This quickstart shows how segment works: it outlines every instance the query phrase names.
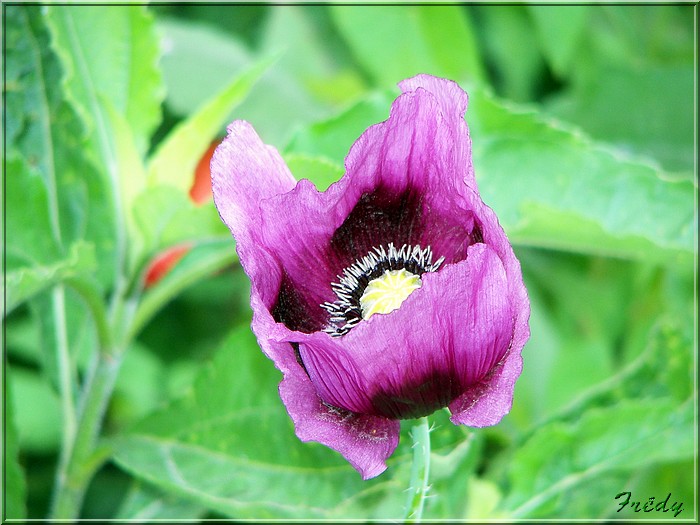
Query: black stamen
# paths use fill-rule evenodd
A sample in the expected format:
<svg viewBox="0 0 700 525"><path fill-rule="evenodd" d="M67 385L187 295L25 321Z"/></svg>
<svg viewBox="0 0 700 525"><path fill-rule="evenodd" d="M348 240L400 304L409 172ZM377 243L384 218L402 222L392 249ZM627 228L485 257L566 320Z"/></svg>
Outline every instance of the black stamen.
<svg viewBox="0 0 700 525"><path fill-rule="evenodd" d="M338 275L338 282L330 284L337 297L337 301L324 303L320 306L330 314L329 325L322 330L337 337L345 334L363 319L360 299L371 281L381 276L386 272L404 269L415 275L420 276L424 273L436 271L445 259L441 256L435 263L431 262L433 255L430 247L423 249L419 246L403 245L398 251L393 243L389 243L387 250L382 246L376 247L365 256L343 270L343 275Z"/></svg>

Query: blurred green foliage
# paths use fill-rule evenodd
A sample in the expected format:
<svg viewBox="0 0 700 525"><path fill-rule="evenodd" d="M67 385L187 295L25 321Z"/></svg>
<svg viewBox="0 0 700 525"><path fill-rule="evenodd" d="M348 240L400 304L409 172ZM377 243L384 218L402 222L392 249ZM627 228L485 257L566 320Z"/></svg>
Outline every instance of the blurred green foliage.
<svg viewBox="0 0 700 525"><path fill-rule="evenodd" d="M294 174L325 188L343 174L343 157L363 129L386 118L400 80L420 72L453 78L467 90L475 169L483 198L496 211L519 256L532 304L531 331L512 411L496 428L454 428L444 411L434 415L431 499L426 502L426 519L532 519L661 518L657 513L619 512L614 496L627 489L643 502L651 496L684 502L683 518L697 517L694 496L696 369L697 182L694 127L694 5L218 5L170 4L151 6L4 6L5 26L5 344L5 518L45 518L51 511L52 486L75 425L79 426L97 362L116 356L121 370L107 398L104 424L93 450L99 456L79 517L133 519L215 518L386 519L401 517L410 468L409 421L386 473L365 483L338 454L317 444L299 442L276 392L280 375L258 349L249 327L248 280L236 261L233 242L210 201L197 206L187 195L199 159L234 117L250 120L264 141L280 149ZM190 249L160 281L146 287L145 276L154 258L174 244Z"/></svg>

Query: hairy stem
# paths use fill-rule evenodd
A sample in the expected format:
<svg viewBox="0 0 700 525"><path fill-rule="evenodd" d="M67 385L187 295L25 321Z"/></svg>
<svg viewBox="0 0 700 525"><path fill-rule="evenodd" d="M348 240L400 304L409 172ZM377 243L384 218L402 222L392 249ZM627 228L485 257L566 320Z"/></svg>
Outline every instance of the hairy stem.
<svg viewBox="0 0 700 525"><path fill-rule="evenodd" d="M418 425L414 426L411 432L411 436L413 441L413 462L412 466L408 500L406 506L405 521L410 522L420 522L422 518L425 500L430 487L428 483L429 479L430 463L430 430L427 416L419 419Z"/></svg>
<svg viewBox="0 0 700 525"><path fill-rule="evenodd" d="M98 440L109 401L111 397L121 364L124 352L130 342L125 338L115 342L113 335L128 332L124 329L129 323L133 315L133 308L130 301L123 299L119 301L120 307L116 308L113 316L114 322L110 324L97 289L84 282L72 281L71 285L83 298L93 315L96 325L100 344L98 353L81 394L77 425L72 442L64 444L63 457L58 470L50 514L51 519L64 519L73 520L79 517L85 493L94 474L104 461L105 455L98 448Z"/></svg>
<svg viewBox="0 0 700 525"><path fill-rule="evenodd" d="M85 388L75 440L69 450L65 469L59 475L52 505L51 514L52 519L76 519L79 514L85 492L92 476L101 463L91 461L93 455L107 405L111 396L120 365L120 357L102 353Z"/></svg>
<svg viewBox="0 0 700 525"><path fill-rule="evenodd" d="M65 291L63 286L59 285L53 289L51 299L52 315L55 328L55 338L56 360L58 367L59 389L63 422L61 455L59 461L59 472L66 468L69 457L69 451L75 438L77 422L73 387L72 366L68 346L65 312Z"/></svg>

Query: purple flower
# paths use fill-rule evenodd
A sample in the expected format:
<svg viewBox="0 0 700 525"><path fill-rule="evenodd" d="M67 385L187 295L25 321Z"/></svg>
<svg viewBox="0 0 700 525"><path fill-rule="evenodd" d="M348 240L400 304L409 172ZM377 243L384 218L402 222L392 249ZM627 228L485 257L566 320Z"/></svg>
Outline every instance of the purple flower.
<svg viewBox="0 0 700 525"><path fill-rule="evenodd" d="M213 193L219 213L235 237L241 263L251 280L252 327L263 351L285 375L278 389L301 441L318 441L340 452L366 479L379 475L399 441L400 419L421 417L448 406L453 423L479 427L497 424L511 408L514 385L522 369L521 350L529 336L529 303L517 259L493 211L481 201L472 169L470 132L464 119L468 97L455 82L420 74L399 84L403 93L393 102L390 119L367 129L353 145L345 161L346 174L321 194L309 180L296 181L276 150L262 143L250 125L240 120L231 124L212 161Z"/></svg>

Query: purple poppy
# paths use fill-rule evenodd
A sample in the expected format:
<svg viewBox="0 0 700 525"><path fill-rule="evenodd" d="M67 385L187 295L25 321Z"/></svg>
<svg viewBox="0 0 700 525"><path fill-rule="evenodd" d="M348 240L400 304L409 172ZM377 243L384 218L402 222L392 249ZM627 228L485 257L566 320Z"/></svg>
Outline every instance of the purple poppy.
<svg viewBox="0 0 700 525"><path fill-rule="evenodd" d="M353 145L345 161L346 175L321 193L307 180L296 181L275 148L265 145L247 122L234 121L212 160L213 193L218 211L235 238L241 263L251 280L252 328L263 351L284 374L279 393L302 441L318 441L340 452L367 480L386 470L385 462L399 442L400 419L421 417L448 406L452 422L477 427L495 425L511 409L514 385L522 369L521 350L529 336L529 303L517 259L493 211L481 201L472 169L470 132L464 119L468 96L455 82L420 74L399 84L402 93L393 103L389 119L367 129Z"/></svg>

